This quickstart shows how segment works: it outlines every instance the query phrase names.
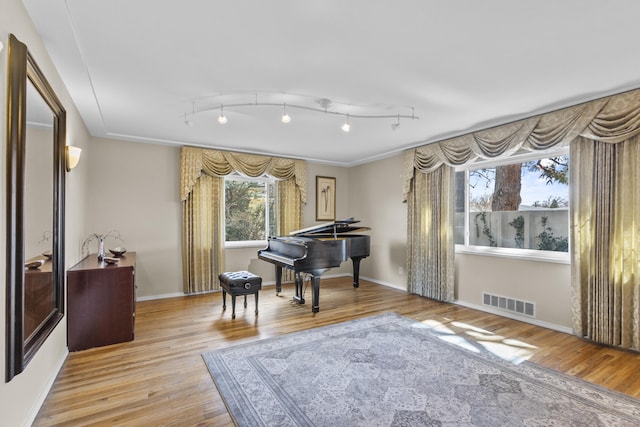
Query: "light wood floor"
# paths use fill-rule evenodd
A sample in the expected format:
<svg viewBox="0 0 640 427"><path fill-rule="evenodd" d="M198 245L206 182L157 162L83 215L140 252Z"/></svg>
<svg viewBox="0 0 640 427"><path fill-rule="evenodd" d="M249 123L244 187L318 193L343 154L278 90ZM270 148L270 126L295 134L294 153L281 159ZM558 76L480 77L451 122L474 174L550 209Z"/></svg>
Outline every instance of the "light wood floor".
<svg viewBox="0 0 640 427"><path fill-rule="evenodd" d="M359 289L354 290L348 277L322 280L319 314L312 315L310 308L310 290L305 294L309 302L302 306L290 304L293 288L285 285L281 296L275 296L274 287L265 286L260 293L259 317L253 315L253 296L249 297L246 311L239 296L236 320L231 320L230 305L223 314L220 293L142 302L137 303L135 341L70 354L35 422L35 426L77 426L100 425L135 426L233 426L232 421L201 357L205 351L366 316L393 311L420 321L441 325L469 338L530 353L529 360L627 394L640 399L640 354L599 346L566 334L450 304L435 302L397 290L363 281Z"/></svg>

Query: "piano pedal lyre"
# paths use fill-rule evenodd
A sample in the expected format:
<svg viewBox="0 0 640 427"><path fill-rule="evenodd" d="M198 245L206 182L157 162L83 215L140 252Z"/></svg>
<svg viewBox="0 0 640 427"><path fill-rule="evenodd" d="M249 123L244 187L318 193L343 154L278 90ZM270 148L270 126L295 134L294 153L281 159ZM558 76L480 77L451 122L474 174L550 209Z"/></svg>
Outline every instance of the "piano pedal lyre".
<svg viewBox="0 0 640 427"><path fill-rule="evenodd" d="M293 301L298 304L305 304L304 294L303 289L304 280L307 275L302 272L295 272L294 280L295 282L295 294L293 297Z"/></svg>

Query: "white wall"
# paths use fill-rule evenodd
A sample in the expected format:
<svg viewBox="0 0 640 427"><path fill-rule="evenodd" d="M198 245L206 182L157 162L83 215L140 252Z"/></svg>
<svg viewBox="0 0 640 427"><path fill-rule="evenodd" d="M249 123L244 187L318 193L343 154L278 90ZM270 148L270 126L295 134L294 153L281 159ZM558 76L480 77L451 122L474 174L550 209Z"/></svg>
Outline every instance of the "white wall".
<svg viewBox="0 0 640 427"><path fill-rule="evenodd" d="M5 47L0 53L0 118L0 146L6 147L6 80L8 35L12 33L25 44L44 73L67 111L67 144L84 147L89 138L88 133L38 34L35 30L20 0L0 0L0 40ZM8 383L0 381L0 411L3 425L12 426L29 425L35 416L67 354L66 337L66 316L57 326L23 372L15 377ZM78 239L84 229L86 179L87 169L67 174L66 209L66 239L73 241ZM0 162L0 186L3 190L0 200L0 243L5 248L6 234L4 225L6 218L6 161L4 153ZM79 253L73 246L66 249L66 267L72 266L78 259ZM3 290L0 294L0 318L5 319L6 313L6 294ZM0 259L0 277L6 277L6 261L3 249ZM3 373L6 363L4 349L0 354L0 362ZM4 324L1 331L5 334L6 329Z"/></svg>
<svg viewBox="0 0 640 427"><path fill-rule="evenodd" d="M349 205L351 214L361 221L362 225L371 227L369 234L371 238L371 252L370 257L362 260L360 276L390 286L406 290L406 244L407 222L407 205L402 202L402 156L394 156L389 158L349 169Z"/></svg>
<svg viewBox="0 0 640 427"><path fill-rule="evenodd" d="M500 313L482 305L482 291L497 295L535 303L536 307L536 317L532 319L513 316L523 320L565 331L570 331L572 326L571 308L570 265L560 263L504 258L490 256L466 254L456 254L456 296L459 302L464 305L497 313Z"/></svg>
<svg viewBox="0 0 640 427"><path fill-rule="evenodd" d="M105 242L105 250L122 245L129 251L135 251L137 259L136 272L137 298L162 295L175 295L183 292L182 281L182 268L181 233L182 215L179 188L180 151L178 147L93 138L87 150L84 162L91 171L89 183L91 189L87 201L91 207L91 213L87 219L88 229L85 237L92 233L103 234L113 230L119 231L123 241L108 238ZM89 246L92 254L97 253L97 242Z"/></svg>

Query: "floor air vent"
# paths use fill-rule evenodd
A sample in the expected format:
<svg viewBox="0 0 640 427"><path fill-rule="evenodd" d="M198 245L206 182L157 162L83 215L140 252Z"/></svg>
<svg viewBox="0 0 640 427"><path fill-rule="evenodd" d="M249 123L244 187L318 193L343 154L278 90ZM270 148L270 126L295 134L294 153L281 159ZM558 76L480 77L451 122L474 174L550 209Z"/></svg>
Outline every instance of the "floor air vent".
<svg viewBox="0 0 640 427"><path fill-rule="evenodd" d="M512 312L532 317L535 317L535 303L497 295L487 293L483 291L483 305L490 306L498 309Z"/></svg>

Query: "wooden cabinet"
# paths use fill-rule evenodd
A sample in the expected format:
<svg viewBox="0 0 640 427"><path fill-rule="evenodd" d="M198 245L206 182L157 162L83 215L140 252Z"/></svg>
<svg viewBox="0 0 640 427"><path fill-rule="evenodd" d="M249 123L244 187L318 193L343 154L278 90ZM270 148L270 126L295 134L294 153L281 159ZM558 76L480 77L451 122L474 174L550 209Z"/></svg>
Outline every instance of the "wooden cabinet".
<svg viewBox="0 0 640 427"><path fill-rule="evenodd" d="M50 260L46 260L42 266L36 269L29 269L25 268L24 275L24 337L28 339L53 311L55 306L53 281L52 264ZM43 259L43 257L36 257L26 261L26 263Z"/></svg>
<svg viewBox="0 0 640 427"><path fill-rule="evenodd" d="M135 310L135 268L136 256L135 252L127 252L116 265L109 265L98 260L96 254L91 254L67 271L67 330L69 351L74 351L134 340Z"/></svg>

